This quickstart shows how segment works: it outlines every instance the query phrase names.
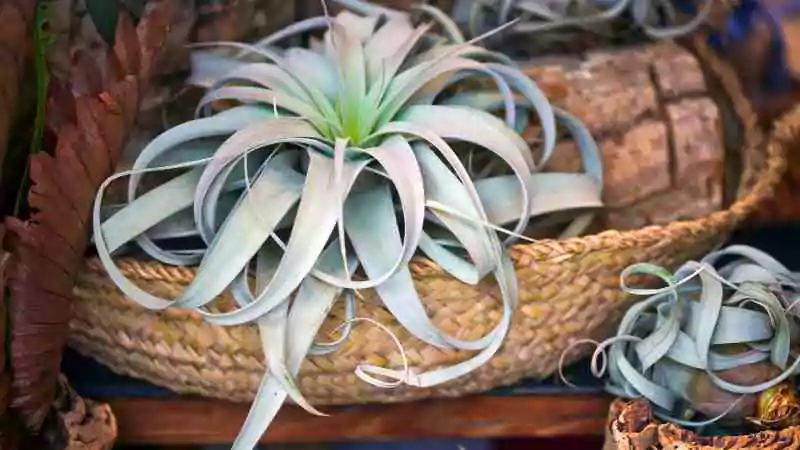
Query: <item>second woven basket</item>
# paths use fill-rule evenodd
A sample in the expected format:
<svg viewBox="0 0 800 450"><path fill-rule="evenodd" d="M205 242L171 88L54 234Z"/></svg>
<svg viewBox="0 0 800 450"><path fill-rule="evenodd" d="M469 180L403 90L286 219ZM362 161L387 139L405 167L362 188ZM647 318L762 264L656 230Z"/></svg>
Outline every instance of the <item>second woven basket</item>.
<svg viewBox="0 0 800 450"><path fill-rule="evenodd" d="M359 381L353 371L360 362L396 367L401 364L400 355L392 340L384 332L367 324L356 326L342 349L329 355L308 357L297 379L306 398L316 404L402 401L433 396L456 396L510 384L524 377L546 377L555 371L562 353L577 339L608 337L630 300L619 288L619 272L632 263L648 261L672 268L685 260L698 257L720 243L772 190L784 169L784 147L794 134L800 113L792 115L781 124L767 146L756 126L756 121L732 71L698 42L700 80L705 93L680 93L673 76L659 77L665 68L664 51L684 62L689 54L673 44L660 44L657 49L642 48L635 57L645 65L643 84L635 89L618 80L620 92L584 91L595 87L579 69L577 79L583 79L584 93L596 102L575 113L582 117L598 139L606 158L637 152L641 145L656 145L663 129L664 160L652 163L665 175L666 189L623 207L624 191L641 190L634 180L620 180L634 185L608 187L610 210L605 222L621 229L644 221L660 224L627 231L606 231L592 236L514 246L511 250L519 285L519 306L504 346L490 362L455 382L428 389L405 387L387 391ZM144 379L180 392L241 401L252 400L266 367L256 326L219 327L203 321L197 313L184 310L148 311L122 296L97 260L91 259L77 281L70 345L120 373ZM669 170L688 170L668 147L684 149L692 158L709 150L701 142L704 137L685 133L689 128L677 105L690 103L713 95L721 117L730 116L724 131L743 130L736 158L743 168L737 172L739 196L727 209L711 208L712 203L691 203L690 180L682 180ZM489 280L475 286L464 285L424 258L415 258L410 265L418 292L435 324L450 335L463 339L475 339L490 331L501 315L496 288ZM469 352L434 348L408 335L371 292L366 292L356 314L384 323L398 336L414 369L425 370L465 360ZM194 270L129 259L117 261L126 276L160 297L174 297L193 278ZM611 117L610 105L619 100L617 111L632 115L642 103L642 92L653 94L656 101L635 118ZM320 334L321 340L345 318L341 304L333 309ZM593 118L618 123L602 130L593 127ZM714 135L717 142L725 141L723 132ZM671 74L685 76L686 72L674 69ZM576 351L567 361L583 356ZM684 216L701 218L674 221Z"/></svg>

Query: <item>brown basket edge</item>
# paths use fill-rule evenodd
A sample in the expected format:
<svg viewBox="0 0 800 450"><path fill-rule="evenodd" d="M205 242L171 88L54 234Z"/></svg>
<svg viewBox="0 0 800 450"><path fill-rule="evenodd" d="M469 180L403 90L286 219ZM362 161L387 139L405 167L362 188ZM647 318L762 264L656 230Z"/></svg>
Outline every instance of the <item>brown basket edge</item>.
<svg viewBox="0 0 800 450"><path fill-rule="evenodd" d="M706 62L732 101L736 113L745 130L743 148L745 152L757 152L767 139L767 164L758 176L755 184L743 197L738 197L730 207L696 219L678 221L665 225L652 225L632 230L606 230L596 234L565 239L543 239L533 243L516 244L510 247L515 263L524 257L528 262L576 256L600 250L607 251L622 250L659 243L666 239L675 240L685 236L713 230L719 234L728 233L762 202L771 196L786 167L786 147L794 140L800 138L800 104L779 119L769 137L765 137L758 125L758 120L749 101L744 94L739 80L732 66L717 56L703 39L697 37L692 44L700 59ZM192 268L167 266L156 262L142 261L124 256L116 262L128 276L144 280L174 281L180 283L190 283L194 272ZM409 264L416 276L433 276L446 274L443 269L424 256L415 256ZM87 266L89 270L103 274L105 270L96 258L89 258ZM744 171L753 170L750 166Z"/></svg>

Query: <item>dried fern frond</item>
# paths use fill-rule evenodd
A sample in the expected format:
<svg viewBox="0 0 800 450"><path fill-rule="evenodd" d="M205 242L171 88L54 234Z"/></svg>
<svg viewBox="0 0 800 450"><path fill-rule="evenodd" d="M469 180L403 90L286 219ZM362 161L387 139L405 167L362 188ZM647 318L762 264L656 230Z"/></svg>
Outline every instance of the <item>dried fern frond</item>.
<svg viewBox="0 0 800 450"><path fill-rule="evenodd" d="M18 108L19 95L27 61L27 52L29 47L31 31L35 16L36 4L35 0L15 0L0 3L0 23L5 24L0 32L0 63L4 69L0 71L0 174L3 174L3 163L7 155L6 148L9 142L10 130ZM18 444L18 437L15 433L12 416L8 410L11 387L11 375L8 365L8 300L4 294L0 307L0 448L14 449ZM9 261L9 254L4 249L0 251L0 292L5 293L7 285ZM6 236L5 227L0 225L0 242L4 242Z"/></svg>
<svg viewBox="0 0 800 450"><path fill-rule="evenodd" d="M121 11L116 22L116 36L113 48L106 46L100 37L93 34L91 22L81 22L79 35L70 34L64 51L68 51L70 64L59 67L56 59L50 60L54 69L53 88L49 90L47 117L57 141L53 153L40 152L32 156L30 167L31 188L26 197L30 210L27 219L12 217L6 220L7 229L15 236L9 267L8 294L10 298L10 357L12 373L11 406L30 431L38 431L50 411L56 393L61 355L67 336L74 277L82 262L87 241L88 219L93 197L102 180L114 170L126 135L132 127L144 81L148 78L152 59L158 52L173 16L178 12L173 0L150 1L136 29L128 12ZM70 22L62 28L73 30L76 4L68 0L58 0L49 4L53 12L65 12L63 19ZM50 16L55 25L59 25L56 16Z"/></svg>

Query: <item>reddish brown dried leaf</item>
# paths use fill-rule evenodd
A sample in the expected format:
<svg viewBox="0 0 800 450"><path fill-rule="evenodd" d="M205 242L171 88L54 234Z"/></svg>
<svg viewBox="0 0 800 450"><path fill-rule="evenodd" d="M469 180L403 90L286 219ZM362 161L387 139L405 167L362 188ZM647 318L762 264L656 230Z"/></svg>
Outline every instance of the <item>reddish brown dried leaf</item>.
<svg viewBox="0 0 800 450"><path fill-rule="evenodd" d="M123 121L123 128L127 133L132 130L137 117L138 107L140 103L139 86L138 78L134 75L128 75L123 82L116 84L107 95L113 98L117 104ZM107 98L101 95L100 99L107 103ZM124 135L122 140L127 140L128 135Z"/></svg>
<svg viewBox="0 0 800 450"><path fill-rule="evenodd" d="M31 177L41 181L35 186L36 190L43 193L50 192L57 192L65 202L65 207L69 207L72 211L72 215L84 222L87 218L88 208L81 201L92 194L92 186L89 182L85 169L78 159L74 152L74 146L64 145L64 132L56 150L56 158L46 155L38 156L32 159L30 169ZM45 174L59 172L59 177L51 178L46 178ZM55 162L58 157L58 163Z"/></svg>
<svg viewBox="0 0 800 450"><path fill-rule="evenodd" d="M85 148L82 153L82 158L88 170L93 186L98 186L108 175L113 170L115 162L111 158L100 128L102 124L98 122L105 112L102 104L97 97L80 97L76 99L76 108L78 119L77 125L83 136Z"/></svg>
<svg viewBox="0 0 800 450"><path fill-rule="evenodd" d="M0 158L4 155L6 146L9 139L9 130L13 105L16 105L18 94L17 90L20 74L15 70L2 70L0 73ZM13 57L8 49L0 47L0 64L3 67L14 67Z"/></svg>
<svg viewBox="0 0 800 450"><path fill-rule="evenodd" d="M60 255L55 258L41 254L43 249L58 247L58 245L48 241L57 241L57 236L40 232L44 238L38 241L26 242L14 249L14 260L23 261L27 264L16 264L12 271L10 284L13 288L17 283L34 284L38 290L68 296L72 288L72 273L57 263L63 260L72 259L74 264L74 257ZM12 315L19 310L25 309L26 305L12 305ZM13 327L12 334L27 332L23 327ZM9 221L9 229L15 232L21 231ZM45 230L41 227L35 227L36 231ZM71 248L65 251L72 254ZM18 301L12 298L12 304ZM30 229L22 231L30 232ZM36 320L32 318L28 322Z"/></svg>
<svg viewBox="0 0 800 450"><path fill-rule="evenodd" d="M34 15L36 0L18 0L0 2L0 21L3 25L0 29L0 79L0 162L5 153L8 137L8 131L13 118L12 114L16 111L19 92L19 85L24 67L24 63L28 45L28 34Z"/></svg>
<svg viewBox="0 0 800 450"><path fill-rule="evenodd" d="M49 130L58 130L67 124L76 123L76 114L74 97L71 91L70 83L63 79L56 77L51 77L48 87L48 93L45 106L47 112L46 117L45 128Z"/></svg>
<svg viewBox="0 0 800 450"><path fill-rule="evenodd" d="M10 383L11 379L6 366L5 361L7 361L6 353L7 303L4 295L0 300L0 423L7 424L10 422L7 417L7 409L9 402ZM0 426L0 448L5 449L13 449L18 447L13 440L15 436L9 425L4 426ZM7 270L9 259L9 254L4 251L0 251L0 292L6 292L6 286ZM3 242L5 231L4 227L0 226L0 242Z"/></svg>
<svg viewBox="0 0 800 450"><path fill-rule="evenodd" d="M72 62L70 75L70 79L73 93L77 96L92 96L97 95L105 90L106 83L104 82L103 75L97 60L93 55L82 50L75 52L72 58Z"/></svg>
<svg viewBox="0 0 800 450"><path fill-rule="evenodd" d="M163 43L171 22L177 16L179 0L151 0L135 33L130 18L121 16L118 22L116 42L113 49L100 48L95 30L81 19L79 36L70 38L71 67L65 72L73 74L73 78L49 92L51 102L65 102L66 106L53 108L47 124L56 124L57 144L53 155L40 154L32 159L30 168L31 184L28 201L32 210L28 222L10 218L6 224L16 237L9 281L11 296L11 355L12 369L11 404L28 430L38 431L50 413L56 391L61 351L65 343L68 329L71 293L75 275L81 263L87 242L90 213L97 187L116 167L126 137L130 134L138 108L140 90L147 80L141 76L147 74ZM56 0L66 10L69 5L67 0ZM77 21L71 13L65 16Z"/></svg>
<svg viewBox="0 0 800 450"><path fill-rule="evenodd" d="M20 88L29 41L28 36L33 19L36 4L35 0L14 0L0 2L0 21L3 25L0 29L0 98L0 165L4 156L14 115L17 110ZM8 410L11 376L6 366L6 328L8 312L5 294L0 299L0 425L0 448L12 450L18 446L16 439L17 435L11 428ZM8 254L0 251L0 293L4 293L7 278ZM0 242L4 238L5 231L0 225Z"/></svg>
<svg viewBox="0 0 800 450"><path fill-rule="evenodd" d="M140 67L140 54L136 29L131 18L126 14L120 14L117 24L116 38L113 51L118 59L124 75L138 74Z"/></svg>
<svg viewBox="0 0 800 450"><path fill-rule="evenodd" d="M30 219L48 229L48 238L51 242L43 241L42 253L46 255L48 250L56 250L60 254L47 256L61 264L63 260L63 254L67 250L72 250L69 257L79 257L84 252L80 245L85 235L82 231L87 228L86 221L75 215L70 207L57 192L46 194L42 193L39 186L35 185L31 189L28 196L29 204L34 205L43 205L43 209L32 215Z"/></svg>
<svg viewBox="0 0 800 450"><path fill-rule="evenodd" d="M102 114L95 119L101 124L100 129L105 146L110 152L110 159L112 163L111 170L115 169L124 144L124 139L126 132L124 128L126 121L120 103L110 93L105 93L98 96L99 104L103 106L93 109L97 112L102 111ZM118 94L126 93L123 91Z"/></svg>
<svg viewBox="0 0 800 450"><path fill-rule="evenodd" d="M123 12L117 26L117 45L110 49L98 32L90 14L86 14L81 2L73 0L51 0L48 12L48 29L53 39L47 48L48 68L55 78L69 80L75 96L92 96L107 90L117 81L129 73L127 66L133 64L136 68L135 58L132 53L138 51L138 43L131 18Z"/></svg>
<svg viewBox="0 0 800 450"><path fill-rule="evenodd" d="M190 49L185 45L190 35L195 28L196 18L195 0L181 0L177 5L176 16L170 19L172 25L168 31L163 49L154 64L154 77L171 76L189 70L190 66Z"/></svg>
<svg viewBox="0 0 800 450"><path fill-rule="evenodd" d="M147 4L144 12L137 26L137 31L141 54L139 75L141 79L151 79L154 74L158 73L158 69L154 64L164 49L167 42L172 24L180 21L185 13L181 0L150 0Z"/></svg>
<svg viewBox="0 0 800 450"><path fill-rule="evenodd" d="M39 325L50 326L54 324L64 324L64 317L69 317L71 310L71 298L68 298L26 285L21 286L17 286L13 294L20 296L26 296L35 295L47 299L47 303L22 305L21 307L30 318L33 325ZM35 336L35 330L25 330L30 334ZM27 333L21 331L17 336L23 336ZM59 347L54 347L54 351L60 351Z"/></svg>

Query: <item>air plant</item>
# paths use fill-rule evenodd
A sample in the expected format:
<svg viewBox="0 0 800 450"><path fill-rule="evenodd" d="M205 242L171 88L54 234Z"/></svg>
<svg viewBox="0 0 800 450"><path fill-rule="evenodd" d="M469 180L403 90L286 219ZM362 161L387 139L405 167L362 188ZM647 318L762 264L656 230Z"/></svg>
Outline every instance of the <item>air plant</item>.
<svg viewBox="0 0 800 450"><path fill-rule="evenodd" d="M580 234L594 209L601 207L602 169L597 146L580 120L550 104L538 86L505 57L458 38L455 24L447 21L448 38L432 32L432 24L413 25L409 16L376 9L360 15L349 12L301 21L254 44L218 43L213 46L230 52L196 50L192 82L208 88L197 107L197 118L164 132L143 148L131 169L108 178L98 192L93 212L94 242L109 276L125 294L147 308L190 307L218 325L258 324L269 366L234 449L252 449L287 397L314 414L321 414L304 399L294 380L304 356L336 351L337 345L312 342L337 297L345 300L351 323L357 320L354 302L359 290L373 289L398 322L417 338L436 347L474 351L474 357L455 365L421 373L369 365L358 366L358 378L380 387L410 386L427 387L457 379L488 361L504 342L517 301L516 279L507 248L534 225L530 218L566 211L573 213L565 234ZM475 284L490 275L496 280L503 306L502 320L485 336L472 342L447 335L432 323L414 286L407 263L420 252L463 283ZM176 299L163 299L144 291L123 276L110 255L132 241L156 260L175 265L198 265L195 278ZM558 124L571 134L584 160L585 173L539 173L556 146ZM128 176L127 204L110 210L103 207L103 194L110 182ZM320 44L309 48L278 49L277 42L288 37L317 29L325 31ZM516 131L531 119L541 128L540 149L531 149ZM195 236L205 243L197 248L166 249L161 239ZM178 174L139 196L143 175L156 172ZM228 289L237 303L232 310L208 309L214 298ZM472 91L472 78L487 79L501 101L485 101L490 91ZM489 155L487 164L474 163Z"/></svg>
<svg viewBox="0 0 800 450"><path fill-rule="evenodd" d="M796 304L800 298L800 275L793 273L769 255L752 247L735 245L711 253L699 261L687 262L673 274L663 268L649 264L633 264L623 273L621 287L631 294L650 296L630 308L620 323L617 335L599 344L592 359L592 370L597 377L607 376L607 390L614 395L627 398L643 397L652 402L656 416L686 426L701 427L719 421L732 424L749 423L765 429L800 424L800 405L792 379L800 368L800 356L795 352L799 330ZM666 287L653 289L633 288L626 284L627 276L655 276L665 283ZM699 413L703 418L698 420L694 416Z"/></svg>
<svg viewBox="0 0 800 450"><path fill-rule="evenodd" d="M627 15L628 24L643 31L649 38L660 39L677 37L691 32L703 23L711 11L715 0L699 0L702 5L696 6L694 0L457 0L454 9L454 15L457 21L470 30L474 35L486 29L516 18L521 19L508 32L516 34L527 34L561 30L567 28L578 28L589 31L604 32L608 31L604 26Z"/></svg>

